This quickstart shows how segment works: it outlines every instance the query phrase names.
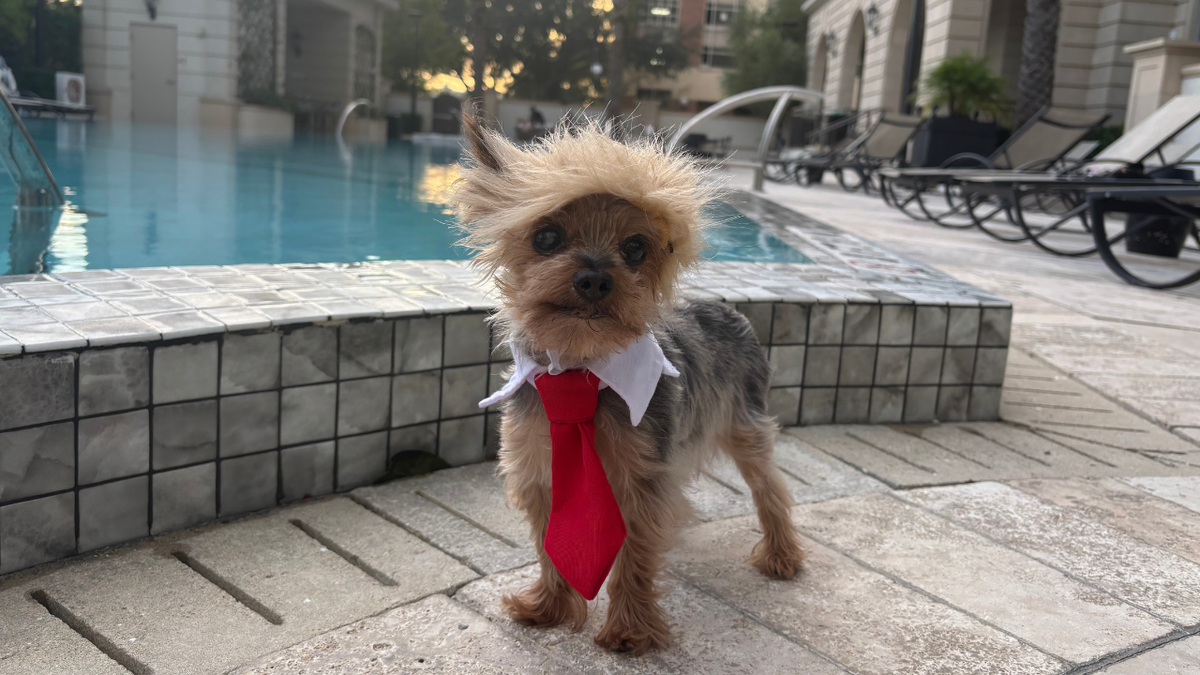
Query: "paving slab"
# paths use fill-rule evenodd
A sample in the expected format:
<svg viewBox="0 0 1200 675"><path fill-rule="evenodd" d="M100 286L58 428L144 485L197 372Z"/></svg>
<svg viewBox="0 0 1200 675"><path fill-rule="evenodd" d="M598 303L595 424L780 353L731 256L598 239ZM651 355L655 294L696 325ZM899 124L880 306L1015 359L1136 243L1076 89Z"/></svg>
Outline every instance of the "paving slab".
<svg viewBox="0 0 1200 675"><path fill-rule="evenodd" d="M1126 533L1132 537L1200 564L1200 514L1116 479L1078 479L1011 481L1010 485L1044 500Z"/></svg>
<svg viewBox="0 0 1200 675"><path fill-rule="evenodd" d="M736 468L718 463L697 477L684 488L684 493L690 504L697 519L705 522L752 513L754 509L752 499L745 485L737 486L739 480L736 476Z"/></svg>
<svg viewBox="0 0 1200 675"><path fill-rule="evenodd" d="M508 505L505 495L502 478L497 474L495 462L485 462L447 471L440 471L412 480L411 488L425 497L458 513L513 542L528 542L530 531L522 513L517 509Z"/></svg>
<svg viewBox="0 0 1200 675"><path fill-rule="evenodd" d="M931 509L955 522L1107 591L1115 597L1182 625L1192 625L1200 621L1200 565L1135 539L1120 531L1039 499L1015 488L997 483L978 483L969 485L912 490L899 496L904 500Z"/></svg>
<svg viewBox="0 0 1200 675"><path fill-rule="evenodd" d="M744 562L761 534L754 531L755 521L747 517L705 524L688 530L683 545L671 555L671 570L687 581L723 599L771 627L855 673L867 674L940 673L1056 673L1065 669L1064 662L995 629L958 610L934 600L813 541L805 539L808 555L803 573L793 581L768 580Z"/></svg>
<svg viewBox="0 0 1200 675"><path fill-rule="evenodd" d="M462 512L455 513L417 494L414 489L421 482L397 481L389 484L357 489L352 494L352 498L381 516L450 555L479 574L489 574L526 565L537 560L533 548L527 537L515 540L503 537L494 532L481 528L478 523L463 517ZM440 473L451 473L462 469L450 469Z"/></svg>
<svg viewBox="0 0 1200 675"><path fill-rule="evenodd" d="M340 675L383 675L391 673L467 673L492 674L525 673L529 675L567 673L572 671L536 645L517 639L481 616L443 595L435 595L422 600L352 624L310 639L233 671L238 675L251 675L336 673Z"/></svg>
<svg viewBox="0 0 1200 675"><path fill-rule="evenodd" d="M1018 477L1042 474L1052 469L1042 462L1036 461L1005 446L991 441L958 425L945 424L912 428L911 432L928 442L961 456L967 460L987 468L983 475L993 476Z"/></svg>
<svg viewBox="0 0 1200 675"><path fill-rule="evenodd" d="M1134 657L1109 667L1099 672L1105 675L1195 675L1200 672L1200 637L1193 636L1166 644L1139 654Z"/></svg>
<svg viewBox="0 0 1200 675"><path fill-rule="evenodd" d="M970 479L973 469L960 467L950 458L949 453L939 453L939 459L936 463L924 458L926 464L940 464L938 468L916 463L890 449L883 449L865 440L848 434L845 427L840 426L788 428L787 433L841 461L856 468L864 474L893 488L897 488L954 483ZM895 436L889 436L889 441L898 437L898 432L892 432Z"/></svg>
<svg viewBox="0 0 1200 675"><path fill-rule="evenodd" d="M219 673L296 640L173 557L144 545L80 560L37 577L17 588L22 592L40 590L76 618L82 627L116 646L133 661L156 674ZM73 673L87 673L88 659L79 663Z"/></svg>
<svg viewBox="0 0 1200 675"><path fill-rule="evenodd" d="M1164 499L1169 500L1195 512L1200 513L1200 478L1194 477L1140 477L1124 479L1127 483Z"/></svg>
<svg viewBox="0 0 1200 675"><path fill-rule="evenodd" d="M888 489L886 485L843 462L834 459L792 434L779 434L775 444L775 462L784 473L802 483L803 487L792 489L792 497L798 503L810 503L832 498L872 492L882 492Z"/></svg>
<svg viewBox="0 0 1200 675"><path fill-rule="evenodd" d="M1020 426L1004 423L970 423L961 426L964 430L977 434L984 439L1047 465L1045 471L1035 470L1043 475L1068 476L1098 476L1119 475L1121 468L1114 464L1076 450L1066 443Z"/></svg>
<svg viewBox="0 0 1200 675"><path fill-rule="evenodd" d="M539 569L535 565L473 581L458 592L455 598L524 640L537 643L561 660L571 664L573 672L625 674L655 673L706 674L804 673L808 675L832 675L846 672L824 658L745 616L734 608L686 583L670 577L665 578L662 585L667 590L661 603L671 622L673 643L671 647L639 657L612 653L595 645L593 639L601 630L607 613L608 595L605 589L590 603L587 623L579 633L571 633L568 627L541 628L529 627L515 623L504 614L500 606L500 597L522 589L536 578Z"/></svg>
<svg viewBox="0 0 1200 675"><path fill-rule="evenodd" d="M27 587L0 589L0 663L0 670L7 675L74 675L81 673L100 675L127 675L128 671L103 653L93 644L58 618L51 615L47 609L32 598Z"/></svg>
<svg viewBox="0 0 1200 675"><path fill-rule="evenodd" d="M1125 603L1117 602L1108 594L924 510L902 502L890 495L865 495L794 508L794 520L803 533L871 567L914 586L1001 629L1067 661L1081 664L1171 633L1175 626Z"/></svg>
<svg viewBox="0 0 1200 675"><path fill-rule="evenodd" d="M1171 459L1177 457L1171 453L1157 453L1117 447L1109 443L1093 441L1077 434L1075 429L1065 431L1042 429L1038 431L1045 437L1068 446L1074 450L1108 464L1113 468L1113 475L1130 476L1158 476L1197 473L1195 468Z"/></svg>

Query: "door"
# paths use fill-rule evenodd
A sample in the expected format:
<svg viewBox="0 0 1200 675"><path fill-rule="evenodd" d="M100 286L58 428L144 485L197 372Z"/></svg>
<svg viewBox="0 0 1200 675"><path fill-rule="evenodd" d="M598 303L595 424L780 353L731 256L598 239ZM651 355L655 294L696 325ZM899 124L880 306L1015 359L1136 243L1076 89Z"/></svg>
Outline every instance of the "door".
<svg viewBox="0 0 1200 675"><path fill-rule="evenodd" d="M140 123L175 124L177 117L177 31L174 25L132 23L130 27L132 95L132 119Z"/></svg>

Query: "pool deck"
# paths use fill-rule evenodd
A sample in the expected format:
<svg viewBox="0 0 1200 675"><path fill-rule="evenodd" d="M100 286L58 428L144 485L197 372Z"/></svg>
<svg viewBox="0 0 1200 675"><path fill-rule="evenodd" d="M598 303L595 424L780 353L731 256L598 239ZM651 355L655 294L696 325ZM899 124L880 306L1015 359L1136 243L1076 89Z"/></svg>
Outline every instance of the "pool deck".
<svg viewBox="0 0 1200 675"><path fill-rule="evenodd" d="M1097 261L1056 259L1034 249L911 221L871 198L824 188L767 186L768 198L1012 301L1014 314L999 421L909 425L831 425L785 429L775 450L797 504L792 513L810 555L803 575L791 582L767 581L743 562L758 536L746 488L730 466L718 465L701 477L691 495L697 517L670 558L663 602L672 622L675 646L641 658L605 653L593 645L607 604L602 592L582 633L524 628L502 617L497 598L528 583L533 557L519 514L505 507L493 464L474 464L223 522L0 577L0 671L7 673L389 673L393 672L716 673L1035 673L1123 675L1200 672L1200 345L1200 288L1164 293L1126 287Z"/></svg>

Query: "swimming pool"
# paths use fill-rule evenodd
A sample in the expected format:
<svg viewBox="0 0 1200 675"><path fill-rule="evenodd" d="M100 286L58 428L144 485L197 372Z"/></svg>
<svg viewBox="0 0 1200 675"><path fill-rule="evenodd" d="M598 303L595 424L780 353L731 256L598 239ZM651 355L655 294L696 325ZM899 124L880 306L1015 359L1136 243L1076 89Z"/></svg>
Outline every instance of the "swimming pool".
<svg viewBox="0 0 1200 675"><path fill-rule="evenodd" d="M240 142L234 134L199 129L35 119L25 123L70 203L56 227L39 234L0 221L7 247L0 251L0 274L14 272L12 261L45 248L41 259L46 271L139 267L257 263L327 262L404 259L465 259L469 252L458 247L447 197L457 176L458 146L394 141L386 145L340 148L331 136L298 136L290 142ZM715 207L722 224L710 233L710 258L729 261L810 262L805 256L728 205ZM13 204L15 190L9 180L0 178L0 203Z"/></svg>

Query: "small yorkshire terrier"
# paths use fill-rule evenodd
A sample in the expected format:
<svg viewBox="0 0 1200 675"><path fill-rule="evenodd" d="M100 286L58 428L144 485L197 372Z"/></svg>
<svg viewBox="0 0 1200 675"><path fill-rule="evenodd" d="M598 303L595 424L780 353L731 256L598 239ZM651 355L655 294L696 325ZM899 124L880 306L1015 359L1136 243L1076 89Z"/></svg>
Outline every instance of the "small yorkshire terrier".
<svg viewBox="0 0 1200 675"><path fill-rule="evenodd" d="M524 511L538 553L540 578L502 603L514 620L543 627L567 623L582 630L591 599L610 568L602 561L599 577L586 589L566 572L576 552L591 548L591 531L565 543L555 534L604 520L592 512L562 510L604 508L578 484L559 484L561 433L572 435L576 460L581 448L599 458L620 518L598 539L619 535L606 564L612 566L607 583L610 605L597 645L638 655L671 642L657 582L682 523L692 515L683 491L719 447L734 461L751 490L763 534L748 561L770 578L790 579L800 570L803 552L790 516L791 498L773 459L776 421L766 413L770 368L747 319L720 302L674 299L679 273L698 259L705 246L703 206L715 196L703 185L702 172L682 154L664 154L660 144L649 138L619 143L590 122L561 129L523 150L464 113L464 128L472 160L465 165L455 196L465 244L475 251L474 264L492 277L503 305L493 319L510 342L516 370L507 387L480 405L503 399L499 460L509 502ZM547 420L550 407L542 375L582 369L594 392L599 387L593 419Z"/></svg>

